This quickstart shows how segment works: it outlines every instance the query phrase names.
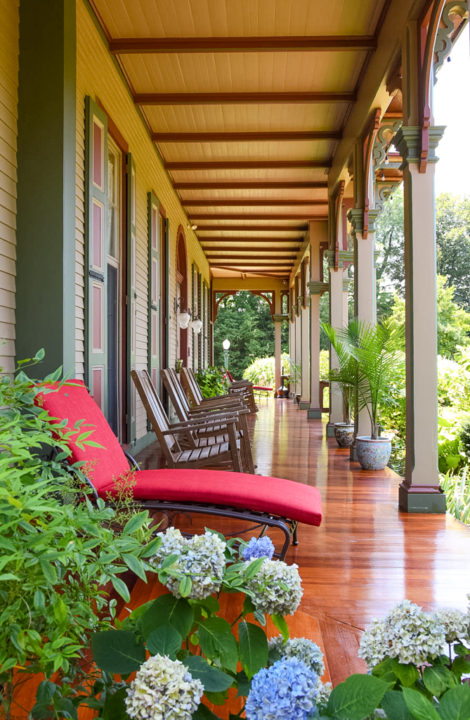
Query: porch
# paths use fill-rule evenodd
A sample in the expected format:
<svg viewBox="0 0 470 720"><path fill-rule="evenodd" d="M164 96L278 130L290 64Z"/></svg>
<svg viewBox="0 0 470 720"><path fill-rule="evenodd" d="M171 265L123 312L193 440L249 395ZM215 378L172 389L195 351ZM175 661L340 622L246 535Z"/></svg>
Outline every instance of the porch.
<svg viewBox="0 0 470 720"><path fill-rule="evenodd" d="M289 548L287 561L298 563L303 583L304 593L300 609L313 618L322 645L331 679L335 686L353 672L364 672L366 665L356 657L362 629L375 617L382 617L405 597L428 610L439 607L454 607L464 610L467 606L466 592L470 592L470 530L446 514L420 514L399 512L397 487L401 479L390 469L378 472L361 470L358 463L349 462L349 450L337 448L335 439L326 438L325 425L327 417L306 421L305 415L291 399L262 399L258 413L250 418L254 458L258 474L278 476L317 486L322 494L324 518L320 528L299 526L299 546ZM238 530L236 523L206 516L193 519L192 529L207 526L226 532ZM158 449L154 443L139 455L141 467L157 467L160 462ZM182 528L188 526L189 518L179 516L176 524Z"/></svg>

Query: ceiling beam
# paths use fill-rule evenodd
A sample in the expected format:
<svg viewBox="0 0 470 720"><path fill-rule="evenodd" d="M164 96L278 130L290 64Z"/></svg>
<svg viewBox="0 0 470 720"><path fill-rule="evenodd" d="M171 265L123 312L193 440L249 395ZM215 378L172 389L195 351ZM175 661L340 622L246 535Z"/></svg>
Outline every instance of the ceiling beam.
<svg viewBox="0 0 470 720"><path fill-rule="evenodd" d="M311 200L287 199L259 199L239 198L233 199L215 198L201 199L192 199L182 200L183 207L204 207L211 206L215 207L219 206L234 207L251 207L274 206L309 206L328 205L328 198Z"/></svg>
<svg viewBox="0 0 470 720"><path fill-rule="evenodd" d="M302 220L307 221L310 219L323 219L327 218L327 213L315 215L308 214L288 214L284 215L280 214L272 214L268 213L259 215L249 214L229 214L225 213L221 214L203 213L201 214L190 214L190 218L191 222L201 220Z"/></svg>
<svg viewBox="0 0 470 720"><path fill-rule="evenodd" d="M211 238L201 237L203 238L198 238L201 245L204 245L209 242L223 243L225 251L225 243L293 243L298 245L303 241L303 237L299 238L257 238L251 237L247 238L233 237L219 237Z"/></svg>
<svg viewBox="0 0 470 720"><path fill-rule="evenodd" d="M247 181L215 181L177 182L173 183L174 188L178 190L186 190L239 189L248 189L246 190L259 189L285 190L292 189L327 189L329 183L322 181L287 181L255 181L251 182Z"/></svg>
<svg viewBox="0 0 470 720"><path fill-rule="evenodd" d="M177 143L212 142L281 141L299 141L322 140L338 140L342 138L342 133L340 129L339 131L270 131L248 132L156 132L151 135L153 142Z"/></svg>
<svg viewBox="0 0 470 720"><path fill-rule="evenodd" d="M160 105L197 105L220 104L267 104L280 103L284 104L293 103L299 104L313 103L354 102L356 98L356 92L319 92L219 92L197 93L136 93L133 97L135 104L141 106Z"/></svg>
<svg viewBox="0 0 470 720"><path fill-rule="evenodd" d="M231 231L242 232L246 231L279 232L305 232L309 229L307 223L288 226L276 224L264 225L236 224L238 225L198 225L197 231L199 236L199 232L220 232ZM272 238L275 240L284 238ZM207 240L212 239L208 237Z"/></svg>
<svg viewBox="0 0 470 720"><path fill-rule="evenodd" d="M144 38L128 38L110 39L109 48L112 54L127 54L144 53L149 54L172 53L205 53L228 52L258 52L281 51L285 52L298 51L362 51L375 50L378 42L374 36L360 36L352 35L334 36L281 36L241 37L190 37Z"/></svg>
<svg viewBox="0 0 470 720"><path fill-rule="evenodd" d="M218 262L216 263L217 267L222 268L229 268L233 267L235 261L240 268L251 267L285 267L289 269L293 266L293 261L288 260L286 261L277 261L271 260L263 261L262 259L255 261L237 262L242 259L235 258L234 261L225 263Z"/></svg>
<svg viewBox="0 0 470 720"><path fill-rule="evenodd" d="M208 170L212 169L216 170L235 169L286 169L313 168L326 169L331 167L332 161L331 157L320 160L259 160L241 161L233 160L211 161L184 161L166 162L164 167L168 170Z"/></svg>
<svg viewBox="0 0 470 720"><path fill-rule="evenodd" d="M228 260L244 261L257 260L257 264L263 263L266 260L271 259L275 259L281 262L281 264L285 264L286 261L293 260L297 257L297 253L289 253L281 256L274 254L264 254L258 258L252 255L247 255L239 256L231 254L228 256L220 252L209 252L205 251L205 255L207 259L216 259L218 258Z"/></svg>

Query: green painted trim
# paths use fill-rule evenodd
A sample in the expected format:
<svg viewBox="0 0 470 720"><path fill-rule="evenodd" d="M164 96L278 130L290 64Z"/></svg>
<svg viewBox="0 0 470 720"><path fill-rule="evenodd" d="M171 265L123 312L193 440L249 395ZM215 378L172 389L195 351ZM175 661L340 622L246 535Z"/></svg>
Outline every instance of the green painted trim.
<svg viewBox="0 0 470 720"><path fill-rule="evenodd" d="M442 514L446 512L446 496L439 487L431 487L418 490L418 487L413 488L413 486L408 487L402 482L399 487L399 509L404 512L413 513Z"/></svg>
<svg viewBox="0 0 470 720"><path fill-rule="evenodd" d="M416 126L411 126L403 125L396 134L394 140L394 146L398 149L403 159L402 169L408 163L418 164L421 160L420 154L422 131L420 127ZM427 162L432 163L436 163L438 159L435 153L440 140L444 134L445 126L431 126L428 130L429 148L427 158Z"/></svg>
<svg viewBox="0 0 470 720"><path fill-rule="evenodd" d="M309 401L300 401L299 404L299 409L302 410L309 410L310 406L310 405Z"/></svg>
<svg viewBox="0 0 470 720"><path fill-rule="evenodd" d="M19 10L18 168L16 308L16 353L18 359L30 357L41 347L46 348L46 357L41 367L41 373L48 373L63 364L65 372L75 373L75 215L76 41L76 0L48 0L48 2L20 2Z"/></svg>
<svg viewBox="0 0 470 720"><path fill-rule="evenodd" d="M332 438L335 437L334 430L334 424L328 422L326 428L326 435L328 438Z"/></svg>
<svg viewBox="0 0 470 720"><path fill-rule="evenodd" d="M137 314L137 294L136 285L137 263L137 235L136 216L137 212L136 181L136 167L131 153L128 153L126 160L127 195L126 200L126 241L127 251L126 255L127 273L127 329L126 336L127 371L126 375L127 383L126 393L127 397L126 413L127 423L127 440L133 448L136 440L136 388L131 377L131 370L136 368L136 336Z"/></svg>
<svg viewBox="0 0 470 720"><path fill-rule="evenodd" d="M308 407L307 418L310 419L320 419L322 418L322 414L321 409L312 408Z"/></svg>
<svg viewBox="0 0 470 720"><path fill-rule="evenodd" d="M273 322L278 322L289 321L290 317L289 314L273 314L272 317Z"/></svg>
<svg viewBox="0 0 470 720"><path fill-rule="evenodd" d="M308 281L308 286L310 294L320 294L320 295L329 290L329 282L312 281Z"/></svg>

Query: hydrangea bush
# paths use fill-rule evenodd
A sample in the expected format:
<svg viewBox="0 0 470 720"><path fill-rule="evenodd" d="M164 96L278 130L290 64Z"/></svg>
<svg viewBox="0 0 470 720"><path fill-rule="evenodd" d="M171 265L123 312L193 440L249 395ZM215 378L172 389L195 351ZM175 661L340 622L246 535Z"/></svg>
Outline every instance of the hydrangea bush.
<svg viewBox="0 0 470 720"><path fill-rule="evenodd" d="M60 687L49 681L41 684L32 718L66 717L76 718L80 703L96 709L100 720L217 720L217 707L227 705L231 688L241 700L241 708L229 717L244 717L248 720L357 720L366 718L452 720L470 718L470 686L463 681L470 671L470 611L440 610L430 614L405 599L382 620L376 620L363 634L359 655L366 660L370 673L353 675L332 690L329 683L323 684L324 665L321 650L307 638L290 638L284 615L295 612L303 595L297 566L272 559L272 547L265 537L247 543L236 539L227 540L213 531L188 539L177 530L171 529L159 534L153 565L170 592L137 608L116 624L114 629L94 634L91 645L94 660L101 673L86 695L82 686L76 692L69 686ZM240 615L230 622L220 612L219 593L241 594ZM281 634L267 641L265 616L269 615ZM229 607L238 607L231 598Z"/></svg>

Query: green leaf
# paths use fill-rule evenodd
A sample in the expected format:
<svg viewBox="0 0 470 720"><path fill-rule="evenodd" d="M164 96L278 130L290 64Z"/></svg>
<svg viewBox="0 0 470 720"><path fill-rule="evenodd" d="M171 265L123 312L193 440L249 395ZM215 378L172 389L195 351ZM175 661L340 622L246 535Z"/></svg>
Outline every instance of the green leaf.
<svg viewBox="0 0 470 720"><path fill-rule="evenodd" d="M179 585L179 590L180 594L184 599L190 595L192 587L192 579L186 575L181 578Z"/></svg>
<svg viewBox="0 0 470 720"><path fill-rule="evenodd" d="M206 706L201 703L195 712L192 716L193 720L219 720L218 716L217 716Z"/></svg>
<svg viewBox="0 0 470 720"><path fill-rule="evenodd" d="M289 631L287 623L283 615L276 614L272 614L271 618L274 624L278 629L283 637L284 641L287 641L289 637Z"/></svg>
<svg viewBox="0 0 470 720"><path fill-rule="evenodd" d="M236 640L232 633L230 624L221 618L216 617L212 617L200 624L198 632L202 653L208 658L212 660L219 659L223 667L236 672L238 661L238 648Z"/></svg>
<svg viewBox="0 0 470 720"><path fill-rule="evenodd" d="M54 616L58 623L62 624L66 622L68 614L67 607L60 595L54 602L53 606L53 610Z"/></svg>
<svg viewBox="0 0 470 720"><path fill-rule="evenodd" d="M204 689L209 692L222 692L230 687L234 681L233 677L208 664L206 660L200 656L189 656L183 660L183 664L188 668L193 678L199 679L203 685Z"/></svg>
<svg viewBox="0 0 470 720"><path fill-rule="evenodd" d="M53 585L57 584L58 580L56 570L53 564L44 559L40 559L40 563L43 574L47 582Z"/></svg>
<svg viewBox="0 0 470 720"><path fill-rule="evenodd" d="M160 547L162 541L160 537L157 537L150 541L145 547L142 553L142 558L147 558L154 554L155 554L156 550Z"/></svg>
<svg viewBox="0 0 470 720"><path fill-rule="evenodd" d="M423 675L423 681L426 688L432 695L438 698L448 689L457 685L457 680L455 676L448 668L441 666L433 666L425 668Z"/></svg>
<svg viewBox="0 0 470 720"><path fill-rule="evenodd" d="M142 527L149 518L148 511L143 511L136 514L131 517L126 524L123 530L123 534L131 534L135 532Z"/></svg>
<svg viewBox="0 0 470 720"><path fill-rule="evenodd" d="M334 688L330 696L327 707L327 713L338 719L345 720L361 720L372 713L379 705L388 688L388 684L381 680L371 675L353 674L345 681Z"/></svg>
<svg viewBox="0 0 470 720"><path fill-rule="evenodd" d="M124 561L131 571L137 575L141 579L146 582L146 574L142 562L134 555L126 553L122 556Z"/></svg>
<svg viewBox="0 0 470 720"><path fill-rule="evenodd" d="M19 577L12 573L3 573L5 574L0 574L0 581L6 581L4 582L11 581L19 581L20 579Z"/></svg>
<svg viewBox="0 0 470 720"><path fill-rule="evenodd" d="M268 645L266 636L264 632L259 626L243 621L239 624L239 632L240 660L247 677L251 679L260 669L266 666L268 658Z"/></svg>
<svg viewBox="0 0 470 720"><path fill-rule="evenodd" d="M145 639L147 638L154 629L164 624L168 623L178 631L184 641L191 631L194 618L194 612L187 600L175 598L172 594L166 594L161 596L154 601L146 612L139 620L138 625Z"/></svg>
<svg viewBox="0 0 470 720"><path fill-rule="evenodd" d="M250 691L251 687L251 682L244 671L237 672L236 680L238 689L237 696L247 697Z"/></svg>
<svg viewBox="0 0 470 720"><path fill-rule="evenodd" d="M216 705L220 706L225 704L228 698L228 691L220 692L213 692L205 691L205 695L208 701Z"/></svg>
<svg viewBox="0 0 470 720"><path fill-rule="evenodd" d="M123 598L125 602L129 602L130 598L130 594L126 584L119 578L114 575L111 579L112 584L117 593Z"/></svg>
<svg viewBox="0 0 470 720"><path fill-rule="evenodd" d="M470 662L465 658L461 656L456 657L452 664L452 671L459 679L462 674L466 674L470 673Z"/></svg>
<svg viewBox="0 0 470 720"><path fill-rule="evenodd" d="M470 717L470 685L461 685L447 691L442 697L438 709L438 713L442 720L468 720Z"/></svg>
<svg viewBox="0 0 470 720"><path fill-rule="evenodd" d="M251 579L256 575L266 559L265 557L261 557L254 560L250 563L244 571L244 575L245 579Z"/></svg>
<svg viewBox="0 0 470 720"><path fill-rule="evenodd" d="M256 611L256 609L250 596L246 595L244 600L243 609L243 616L245 616Z"/></svg>
<svg viewBox="0 0 470 720"><path fill-rule="evenodd" d="M91 647L94 660L99 667L106 672L126 675L138 669L145 660L146 654L144 644L138 641L134 633L127 631L112 630L95 633L91 639Z"/></svg>
<svg viewBox="0 0 470 720"><path fill-rule="evenodd" d="M415 666L411 664L403 664L398 662L397 660L393 659L391 665L392 670L403 686L410 687L414 685L419 678L419 673Z"/></svg>
<svg viewBox="0 0 470 720"><path fill-rule="evenodd" d="M388 690L385 694L382 700L381 706L385 711L388 720L413 720L413 717L408 710L402 692L393 690Z"/></svg>
<svg viewBox="0 0 470 720"><path fill-rule="evenodd" d="M128 720L129 717L126 711L125 700L127 696L127 688L123 687L112 693L107 692L103 709L100 716L103 720Z"/></svg>
<svg viewBox="0 0 470 720"><path fill-rule="evenodd" d="M178 631L170 625L162 625L151 632L149 636L146 639L147 649L153 654L167 655L172 659L176 659L176 653L180 650L182 642L182 638Z"/></svg>
<svg viewBox="0 0 470 720"><path fill-rule="evenodd" d="M403 688L403 697L408 708L413 717L417 720L440 720L440 717L432 702L422 694L416 690L408 688Z"/></svg>

